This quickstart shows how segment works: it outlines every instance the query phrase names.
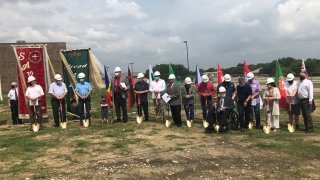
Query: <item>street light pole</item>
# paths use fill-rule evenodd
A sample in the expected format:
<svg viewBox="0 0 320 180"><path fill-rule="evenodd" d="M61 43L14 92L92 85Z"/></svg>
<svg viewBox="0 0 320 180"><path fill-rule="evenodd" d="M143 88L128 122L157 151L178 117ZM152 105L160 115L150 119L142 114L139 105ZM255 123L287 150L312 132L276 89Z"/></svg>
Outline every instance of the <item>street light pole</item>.
<svg viewBox="0 0 320 180"><path fill-rule="evenodd" d="M186 43L187 57L188 71L189 74L190 70L189 72L189 67L188 54L188 48L187 41L182 41L185 43Z"/></svg>

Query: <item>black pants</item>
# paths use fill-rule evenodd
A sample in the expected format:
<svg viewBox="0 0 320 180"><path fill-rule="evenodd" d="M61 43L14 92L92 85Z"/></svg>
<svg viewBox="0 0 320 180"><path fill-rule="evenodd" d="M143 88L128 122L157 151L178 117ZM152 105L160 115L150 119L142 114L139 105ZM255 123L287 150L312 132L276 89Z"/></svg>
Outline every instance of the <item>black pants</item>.
<svg viewBox="0 0 320 180"><path fill-rule="evenodd" d="M307 130L312 131L313 129L313 121L311 115L311 106L307 103L309 103L309 99L300 99L300 106L301 110L304 120L305 130Z"/></svg>
<svg viewBox="0 0 320 180"><path fill-rule="evenodd" d="M218 125L223 126L227 126L227 121L228 111L220 111L217 115L217 116L221 116L220 122L219 122L220 124ZM213 124L216 123L215 113L214 110L210 110L212 111L209 111L207 121L209 124Z"/></svg>
<svg viewBox="0 0 320 180"><path fill-rule="evenodd" d="M60 114L58 109L60 108L60 101L58 99L52 98L51 101L52 105L52 109L54 118L54 123L55 121L56 126L59 126L59 119ZM62 99L61 102L62 106L62 110L63 122L66 122L66 118L65 103L65 99Z"/></svg>
<svg viewBox="0 0 320 180"><path fill-rule="evenodd" d="M114 97L114 103L116 107L116 109L117 121L121 121L121 118L120 105L123 113L123 122L127 122L128 120L126 105L126 99L122 98L121 94L115 94Z"/></svg>
<svg viewBox="0 0 320 180"><path fill-rule="evenodd" d="M145 117L145 120L149 120L148 117L148 102L141 102L140 106L136 106L138 107L138 112L139 112L138 116L142 116L142 109L143 109Z"/></svg>
<svg viewBox="0 0 320 180"><path fill-rule="evenodd" d="M21 124L22 124L22 120L20 119L19 118L19 111L18 113L19 107L19 101L13 100L10 101L11 108L12 120L13 124L17 124L17 120L18 118L18 123Z"/></svg>
<svg viewBox="0 0 320 180"><path fill-rule="evenodd" d="M251 110L251 104L248 103L246 107L244 107L244 103L242 102L241 104L239 101L238 105L238 109L239 115L240 126L241 128L245 128L247 129L249 125L249 122L251 118L250 116ZM244 120L243 116L245 112L245 120Z"/></svg>
<svg viewBox="0 0 320 180"><path fill-rule="evenodd" d="M176 105L174 106L170 105L172 116L173 120L177 125L181 125L181 105Z"/></svg>

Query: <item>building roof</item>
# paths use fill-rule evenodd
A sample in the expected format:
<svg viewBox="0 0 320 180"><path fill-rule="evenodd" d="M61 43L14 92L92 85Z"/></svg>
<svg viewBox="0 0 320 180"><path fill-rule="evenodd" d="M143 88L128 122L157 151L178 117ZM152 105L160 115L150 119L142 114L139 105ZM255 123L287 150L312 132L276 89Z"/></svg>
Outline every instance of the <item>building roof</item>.
<svg viewBox="0 0 320 180"><path fill-rule="evenodd" d="M252 73L259 73L261 68L263 67L259 68L255 70L252 71Z"/></svg>

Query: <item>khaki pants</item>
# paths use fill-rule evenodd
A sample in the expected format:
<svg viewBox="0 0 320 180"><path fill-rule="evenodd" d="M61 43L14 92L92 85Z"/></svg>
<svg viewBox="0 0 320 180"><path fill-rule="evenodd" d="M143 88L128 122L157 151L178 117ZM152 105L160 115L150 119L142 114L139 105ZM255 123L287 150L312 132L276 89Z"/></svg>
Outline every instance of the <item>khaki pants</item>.
<svg viewBox="0 0 320 180"><path fill-rule="evenodd" d="M158 110L159 108L158 112L157 109L155 109L156 113L156 115L160 116L162 121L164 122L165 121L164 116L164 100L162 99L158 99ZM156 99L153 99L154 107L156 106Z"/></svg>
<svg viewBox="0 0 320 180"><path fill-rule="evenodd" d="M40 123L40 128L43 128L42 110L41 102L39 99L39 103L37 107L36 105L36 111L38 111L37 119L36 119L36 115L34 111L34 106L30 105L29 108L29 113L30 125L30 129L32 129L32 124L34 124L36 120L37 124L38 123Z"/></svg>

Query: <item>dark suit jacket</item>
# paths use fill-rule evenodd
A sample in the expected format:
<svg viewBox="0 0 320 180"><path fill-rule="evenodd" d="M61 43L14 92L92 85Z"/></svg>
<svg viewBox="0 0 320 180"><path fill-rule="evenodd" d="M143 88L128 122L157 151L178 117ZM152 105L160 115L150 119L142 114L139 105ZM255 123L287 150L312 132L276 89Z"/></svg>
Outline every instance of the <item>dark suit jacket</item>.
<svg viewBox="0 0 320 180"><path fill-rule="evenodd" d="M226 96L224 99L224 105L222 106L227 107L227 110L232 110L234 108L234 104L232 100L232 97ZM216 103L217 103L217 107L221 108L220 107L220 103L221 97L218 97Z"/></svg>
<svg viewBox="0 0 320 180"><path fill-rule="evenodd" d="M112 78L110 84L111 82L110 93L112 97L112 100L114 100L114 82L115 78L114 77ZM127 87L128 90L130 90L130 87L128 82L126 78L127 77L121 76L120 79L119 86L120 84L121 83L125 83ZM124 99L128 98L128 96L127 91L120 89L120 92L123 99L124 97Z"/></svg>
<svg viewBox="0 0 320 180"><path fill-rule="evenodd" d="M171 98L169 102L169 104L173 106L177 105L181 105L180 92L180 90L179 85L178 85L174 83L170 91L170 85L171 87L170 83L167 87L167 94L171 96Z"/></svg>

